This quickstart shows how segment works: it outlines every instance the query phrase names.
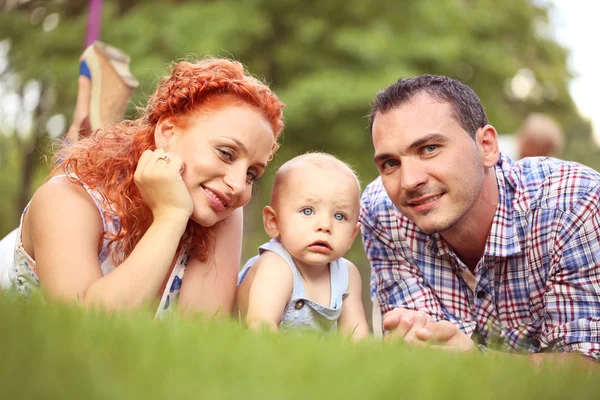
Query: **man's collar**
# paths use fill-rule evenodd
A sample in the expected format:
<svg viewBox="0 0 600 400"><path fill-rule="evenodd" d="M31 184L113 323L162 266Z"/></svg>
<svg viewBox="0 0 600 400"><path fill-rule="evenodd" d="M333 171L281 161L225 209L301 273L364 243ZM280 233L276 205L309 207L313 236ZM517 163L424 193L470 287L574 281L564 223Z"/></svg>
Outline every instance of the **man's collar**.
<svg viewBox="0 0 600 400"><path fill-rule="evenodd" d="M518 253L521 251L519 231L515 225L513 205L512 206L514 188L513 183L506 176L515 163L507 156L501 153L498 162L495 167L496 179L498 187L498 203L496 211L494 215L490 232L487 239L484 251L484 256L501 257L507 257ZM439 233L429 235L427 247L436 251L441 256L448 256L453 252L449 245L444 241Z"/></svg>
<svg viewBox="0 0 600 400"><path fill-rule="evenodd" d="M484 255L488 256L505 257L519 253L521 250L519 233L519 229L515 224L513 200L514 187L512 182L507 177L515 163L506 155L500 152L500 157L498 162L495 167L498 189L498 205L492 222L492 226L486 244Z"/></svg>

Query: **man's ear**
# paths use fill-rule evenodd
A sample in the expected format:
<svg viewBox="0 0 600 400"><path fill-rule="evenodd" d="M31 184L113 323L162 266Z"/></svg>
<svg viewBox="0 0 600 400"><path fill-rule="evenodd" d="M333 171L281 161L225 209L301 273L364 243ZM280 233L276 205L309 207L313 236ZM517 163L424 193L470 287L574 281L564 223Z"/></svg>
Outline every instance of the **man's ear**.
<svg viewBox="0 0 600 400"><path fill-rule="evenodd" d="M279 237L279 231L278 226L277 215L274 209L270 206L265 206L262 214L264 227L265 231L271 238L275 239Z"/></svg>
<svg viewBox="0 0 600 400"><path fill-rule="evenodd" d="M481 152L482 162L484 167L489 168L495 166L499 159L499 154L498 135L494 127L490 125L486 125L478 130L475 135L476 143Z"/></svg>
<svg viewBox="0 0 600 400"><path fill-rule="evenodd" d="M155 135L155 143L157 148L163 148L166 150L168 149L168 145L171 140L175 134L175 126L171 117L162 117L159 121L155 128L154 137Z"/></svg>

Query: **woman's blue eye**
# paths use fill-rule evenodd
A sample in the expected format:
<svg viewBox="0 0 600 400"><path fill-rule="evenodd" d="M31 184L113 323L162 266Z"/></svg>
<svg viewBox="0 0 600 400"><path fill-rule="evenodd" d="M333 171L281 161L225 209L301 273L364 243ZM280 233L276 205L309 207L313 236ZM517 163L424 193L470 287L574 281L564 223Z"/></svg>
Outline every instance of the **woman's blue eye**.
<svg viewBox="0 0 600 400"><path fill-rule="evenodd" d="M256 174L252 171L248 171L247 174L247 182L249 183L251 183L255 182L258 178Z"/></svg>
<svg viewBox="0 0 600 400"><path fill-rule="evenodd" d="M334 218L338 221L346 220L344 219L346 218L344 214L340 213L336 213L335 215L334 213Z"/></svg>
<svg viewBox="0 0 600 400"><path fill-rule="evenodd" d="M313 214L314 213L312 209L310 208L305 208L301 210L301 211L304 215L309 216Z"/></svg>

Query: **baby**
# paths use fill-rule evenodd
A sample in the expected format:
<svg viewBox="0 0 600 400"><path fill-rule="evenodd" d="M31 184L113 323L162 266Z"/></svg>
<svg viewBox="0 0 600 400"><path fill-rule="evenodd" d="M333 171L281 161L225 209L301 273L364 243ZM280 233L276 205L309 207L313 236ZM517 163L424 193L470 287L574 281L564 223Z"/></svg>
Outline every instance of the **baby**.
<svg viewBox="0 0 600 400"><path fill-rule="evenodd" d="M256 329L264 325L274 330L285 329L308 329L326 332L338 329L345 335L351 335L354 340L368 336L368 328L361 297L361 278L356 266L342 257L350 248L360 228L358 221L359 213L360 184L352 169L334 156L322 153L309 153L294 158L282 165L275 176L269 205L263 209L264 230L273 239L259 248L259 255L249 260L239 274L237 294L238 309L249 327Z"/></svg>

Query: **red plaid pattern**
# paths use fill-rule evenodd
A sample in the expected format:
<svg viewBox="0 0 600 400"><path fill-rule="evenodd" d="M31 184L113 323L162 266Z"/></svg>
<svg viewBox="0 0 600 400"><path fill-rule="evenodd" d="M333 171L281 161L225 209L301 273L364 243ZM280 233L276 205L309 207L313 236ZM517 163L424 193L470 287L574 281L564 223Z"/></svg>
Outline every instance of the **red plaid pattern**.
<svg viewBox="0 0 600 400"><path fill-rule="evenodd" d="M379 177L366 188L361 200L361 216L363 243L371 265L371 295L376 296L384 313L396 307L425 311L436 320L449 320L470 336L477 330L487 343L500 343L509 350L529 352L549 351L562 352L577 352L600 362L600 174L580 164L549 158L529 158L515 163L503 154L496 167L499 201L483 256L475 270L475 290L470 289L463 277L463 271L468 269L438 234L426 235L396 209L388 197Z"/></svg>

